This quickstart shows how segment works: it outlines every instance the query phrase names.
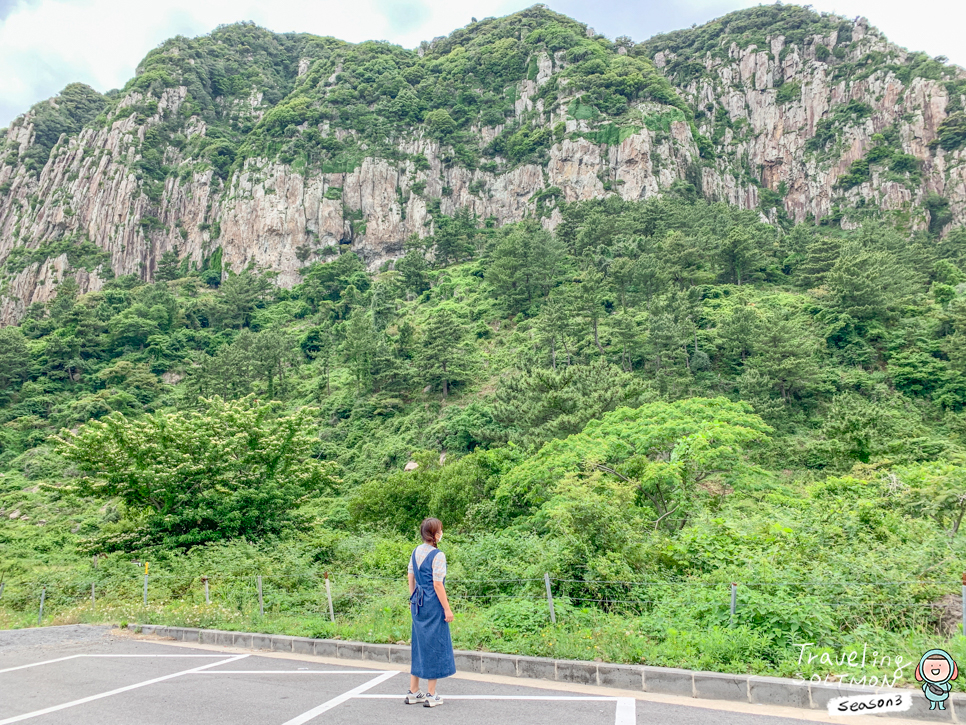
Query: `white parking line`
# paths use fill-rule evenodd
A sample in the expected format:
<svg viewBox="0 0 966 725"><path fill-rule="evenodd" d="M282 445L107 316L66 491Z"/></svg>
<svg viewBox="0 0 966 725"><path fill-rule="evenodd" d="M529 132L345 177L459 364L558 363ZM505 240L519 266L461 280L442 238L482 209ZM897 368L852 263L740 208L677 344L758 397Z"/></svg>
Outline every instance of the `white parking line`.
<svg viewBox="0 0 966 725"><path fill-rule="evenodd" d="M370 675L380 673L376 677L288 721L283 725L304 725L319 715L351 699L400 699L398 694L367 694L366 691L394 676L398 672L373 670L218 670L210 669L246 658L248 654L236 655L226 658L222 655L178 654L79 654L0 670L0 674L12 671L80 658L217 658L219 661L66 703L2 720L0 725L22 721L174 678L192 674L211 675L234 674L283 675ZM574 695L447 695L445 699L450 700L552 701L573 701L614 702L616 706L615 725L636 725L636 702L634 698L606 696Z"/></svg>
<svg viewBox="0 0 966 725"><path fill-rule="evenodd" d="M221 658L225 655L218 654L212 655L188 654L111 654L79 654L18 666L8 668L0 670L0 674L13 671L80 658L111 658L126 657L149 658Z"/></svg>
<svg viewBox="0 0 966 725"><path fill-rule="evenodd" d="M12 667L0 670L0 674L13 671L18 670L69 660L81 657L85 655L73 655L55 659L18 666Z"/></svg>
<svg viewBox="0 0 966 725"><path fill-rule="evenodd" d="M477 700L550 701L583 701L612 702L616 703L615 725L636 725L636 702L634 698L598 696L529 696L507 695L448 695L443 699L450 700ZM351 699L401 699L400 695L394 694L358 694Z"/></svg>
<svg viewBox="0 0 966 725"><path fill-rule="evenodd" d="M621 699L634 699L632 698L619 698L604 696L534 696L492 695L446 695L445 700L524 700L547 701L598 701L615 702ZM363 694L356 696L352 699L400 699L401 695L393 694Z"/></svg>
<svg viewBox="0 0 966 725"><path fill-rule="evenodd" d="M0 725L18 722L65 709L146 686L203 670L223 664L228 664L246 658L249 654L242 654L216 662L211 663L187 670L167 675L95 695L90 696L59 705L1 720Z"/></svg>
<svg viewBox="0 0 966 725"><path fill-rule="evenodd" d="M363 674L380 674L382 670L208 670L197 673L207 675L234 674L292 674L299 675L322 674L333 675L350 674L354 675Z"/></svg>
<svg viewBox="0 0 966 725"><path fill-rule="evenodd" d="M636 725L636 702L634 698L626 698L622 697L617 699L615 725Z"/></svg>
<svg viewBox="0 0 966 725"><path fill-rule="evenodd" d="M398 672L397 671L386 672L375 678L304 713L286 722L282 725L303 725L313 719L317 716L349 700L396 675Z"/></svg>

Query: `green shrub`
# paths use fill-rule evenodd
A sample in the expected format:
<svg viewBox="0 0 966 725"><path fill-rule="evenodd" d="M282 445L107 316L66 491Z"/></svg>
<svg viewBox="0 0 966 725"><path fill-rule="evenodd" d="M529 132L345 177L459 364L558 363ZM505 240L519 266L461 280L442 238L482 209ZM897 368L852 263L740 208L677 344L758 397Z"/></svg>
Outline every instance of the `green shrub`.
<svg viewBox="0 0 966 725"><path fill-rule="evenodd" d="M269 405L259 404L251 398L229 404L215 397L202 413L168 413L132 421L118 413L88 424L75 433L65 431L59 441L60 453L86 473L77 486L80 494L105 498L119 497L131 511L144 514L145 534L168 547L187 547L237 537L261 537L278 533L290 518L293 505L307 493L320 493L335 484L332 465L318 462L311 454L315 444L307 411L272 419Z"/></svg>
<svg viewBox="0 0 966 725"><path fill-rule="evenodd" d="M931 142L931 146L937 146L947 151L954 151L966 146L966 113L959 111L948 116L939 126L936 139Z"/></svg>
<svg viewBox="0 0 966 725"><path fill-rule="evenodd" d="M779 88L776 95L776 99L778 103L782 104L800 100L801 96L801 85L798 81L783 83Z"/></svg>

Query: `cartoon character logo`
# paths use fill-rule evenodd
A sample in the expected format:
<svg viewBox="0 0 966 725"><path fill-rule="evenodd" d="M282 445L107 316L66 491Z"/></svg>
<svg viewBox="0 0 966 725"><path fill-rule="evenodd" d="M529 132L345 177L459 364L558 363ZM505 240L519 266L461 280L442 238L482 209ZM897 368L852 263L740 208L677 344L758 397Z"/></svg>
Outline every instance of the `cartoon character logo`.
<svg viewBox="0 0 966 725"><path fill-rule="evenodd" d="M933 649L926 652L922 657L915 673L916 680L922 682L922 690L925 696L930 703L930 710L940 709L945 710L945 702L948 698L952 687L951 680L956 679L959 673L957 664L947 652L941 649Z"/></svg>

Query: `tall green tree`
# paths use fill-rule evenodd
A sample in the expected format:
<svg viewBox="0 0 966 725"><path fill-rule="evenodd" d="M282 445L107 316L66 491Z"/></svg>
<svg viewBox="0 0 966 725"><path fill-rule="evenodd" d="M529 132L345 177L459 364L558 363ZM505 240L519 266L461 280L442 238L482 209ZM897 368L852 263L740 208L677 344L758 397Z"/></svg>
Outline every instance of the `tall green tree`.
<svg viewBox="0 0 966 725"><path fill-rule="evenodd" d="M455 262L471 258L476 250L475 240L478 235L476 223L469 210L464 207L459 209L453 217L449 217L441 215L434 219L436 226L432 241L436 261L442 266Z"/></svg>
<svg viewBox="0 0 966 725"><path fill-rule="evenodd" d="M600 342L600 322L606 313L604 306L606 293L603 274L593 268L588 268L575 279L576 286L573 298L574 311L581 316L589 328L595 347L601 355L606 354Z"/></svg>
<svg viewBox="0 0 966 725"><path fill-rule="evenodd" d="M575 335L574 322L567 305L560 297L555 295L550 297L543 305L535 323L536 340L537 344L549 353L551 369L556 370L558 365L558 358L567 365L571 365L573 361L571 350L572 344L571 338Z"/></svg>
<svg viewBox="0 0 966 725"><path fill-rule="evenodd" d="M155 281L170 281L180 278L180 261L177 249L165 251L158 262L154 277Z"/></svg>
<svg viewBox="0 0 966 725"><path fill-rule="evenodd" d="M344 336L342 348L359 390L365 391L371 387L373 359L378 342L378 334L372 324L371 316L362 310L357 310L342 327L344 331Z"/></svg>
<svg viewBox="0 0 966 725"><path fill-rule="evenodd" d="M563 249L555 238L535 224L520 224L505 233L490 256L485 278L488 284L503 303L510 314L515 314L529 309L536 300L546 298L554 287L563 263Z"/></svg>
<svg viewBox="0 0 966 725"><path fill-rule="evenodd" d="M810 243L805 247L804 258L796 270L795 277L798 284L808 289L817 288L823 286L829 273L836 264L842 251L842 240L826 237L822 237Z"/></svg>
<svg viewBox="0 0 966 725"><path fill-rule="evenodd" d="M818 361L818 341L800 320L788 317L782 312L768 314L762 319L756 343L756 352L746 363L746 367L755 371L770 381L783 401L800 400L807 395L817 393L822 382L822 373Z"/></svg>
<svg viewBox="0 0 966 725"><path fill-rule="evenodd" d="M439 307L431 313L427 322L421 332L421 342L418 359L418 365L421 377L429 385L440 388L444 399L448 396L452 386L467 381L475 368L474 352L467 342L468 331L457 315L448 307Z"/></svg>
<svg viewBox="0 0 966 725"><path fill-rule="evenodd" d="M0 390L7 391L27 379L30 368L30 356L26 339L21 330L16 327L2 327L0 331Z"/></svg>
<svg viewBox="0 0 966 725"><path fill-rule="evenodd" d="M266 277L256 274L252 269L246 269L238 274L229 274L220 287L222 293L219 297L219 324L239 329L250 326L255 310L266 303L272 286L271 282Z"/></svg>
<svg viewBox="0 0 966 725"><path fill-rule="evenodd" d="M509 374L501 380L492 404L492 416L506 429L507 439L526 446L538 445L555 438L562 438L580 431L588 422L620 406L633 404L646 395L646 384L605 360L597 360L589 364L561 366L558 370L535 368Z"/></svg>
<svg viewBox="0 0 966 725"><path fill-rule="evenodd" d="M717 330L717 336L718 346L723 357L733 369L739 369L756 350L758 346L761 322L756 308L748 304L736 304L722 321Z"/></svg>
<svg viewBox="0 0 966 725"><path fill-rule="evenodd" d="M765 263L765 258L754 235L747 229L736 225L722 242L718 254L723 280L739 285L753 281L761 277L761 270Z"/></svg>
<svg viewBox="0 0 966 725"><path fill-rule="evenodd" d="M910 289L905 272L890 252L866 250L854 242L844 247L834 266L824 278L829 291L827 303L832 309L842 312L861 322L885 321L909 294Z"/></svg>
<svg viewBox="0 0 966 725"><path fill-rule="evenodd" d="M403 288L410 294L417 295L431 288L428 273L428 265L422 252L411 248L404 257L396 261L394 269L399 272L402 278Z"/></svg>
<svg viewBox="0 0 966 725"><path fill-rule="evenodd" d="M121 499L132 512L142 513L144 522L135 542L185 548L233 538L255 540L278 534L292 519L293 509L305 495L331 491L338 481L334 466L315 457L317 441L312 411L307 409L278 417L270 405L257 403L250 397L233 403L211 398L200 412L161 413L132 420L118 413L87 424L76 433L63 430L58 440L60 453L83 473L75 488L80 495Z"/></svg>

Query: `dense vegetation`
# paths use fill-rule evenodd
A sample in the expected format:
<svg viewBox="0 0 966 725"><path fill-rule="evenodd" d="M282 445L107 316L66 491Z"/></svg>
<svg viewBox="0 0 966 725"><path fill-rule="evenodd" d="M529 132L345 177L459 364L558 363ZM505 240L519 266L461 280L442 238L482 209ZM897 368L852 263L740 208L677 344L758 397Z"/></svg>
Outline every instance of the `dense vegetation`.
<svg viewBox="0 0 966 725"><path fill-rule="evenodd" d="M836 652L866 645L910 661L937 642L966 658L966 639L948 638L956 621L966 513L966 229L951 229L950 201L928 195L929 230L916 233L869 219L853 232L839 229L840 213L815 226L701 201L700 165L725 164L723 138L747 131L716 106L693 107L674 91L709 73L703 60L783 34L784 50L836 34L835 46L813 48L833 78L857 80L879 70L946 82L951 111L933 145L950 152L966 145L965 82L937 59L851 58L851 23L793 6L757 7L641 44L597 35L540 5L507 18L485 19L414 50L232 25L199 39L175 38L150 53L125 89L103 96L79 84L33 109L34 144L5 147L3 161L37 175L62 139L133 113L146 132L130 162L145 194L159 205L169 179L212 171L219 187L255 157L282 161L308 176L350 170L372 155L428 169L427 157L400 150L419 133L441 143L441 163L496 171L546 159L549 147L569 135L615 145L644 126L665 140L673 122L690 123L701 155L663 198L634 204L611 198L567 205L554 187L535 196L535 217L501 228L464 210L449 218L431 198L432 236L407 240L405 255L372 274L346 242L324 262L305 252L300 285L283 290L261 269L225 272L214 227L201 265L166 251L149 284L134 276L112 277L106 252L78 235L13 248L1 267L6 278L63 253L73 269L100 270L103 289L83 296L69 276L48 305L32 305L19 325L0 329L0 626L34 622L37 589L46 584L48 613L63 621L143 619L393 641L409 636L400 576L419 521L428 514L443 518L460 647L803 676L839 673L819 662L799 667L797 642ZM877 175L917 189L923 171L889 127L837 182L842 195ZM871 106L852 99L829 110L806 145L808 157L831 164L848 128L870 118ZM516 115L521 81L537 79L552 57L555 72L531 100L545 105ZM337 623L320 612L319 576L334 571ZM152 563L151 605L143 608L134 560ZM551 627L543 597L543 573L551 574L560 624ZM254 574L265 574L266 617L254 615ZM164 112L160 99L179 86L187 91L177 113ZM759 190L764 210L780 209L785 188ZM803 86L789 82L775 92L780 105L800 100ZM729 616L729 582L740 582L736 616ZM892 668L871 667L853 675L897 678ZM554 207L562 216L552 234L540 222ZM210 575L214 604L203 604L201 575ZM553 107L582 127L549 121ZM147 233L163 224L150 214L139 222ZM651 62L659 52L671 58L662 74ZM94 583L100 608L84 604ZM479 129L503 127L484 143Z"/></svg>
<svg viewBox="0 0 966 725"><path fill-rule="evenodd" d="M445 145L445 162L497 172L513 165L544 160L551 145L565 135L564 128L549 128L550 113L561 103L573 118L605 124L601 143L641 129L642 114L631 105L648 100L658 109L667 106L683 120L693 120L693 112L646 56L644 47L625 43L629 52L618 54L619 44L589 32L587 26L539 5L505 18L487 18L411 51L385 42L346 43L332 38L292 33L276 34L246 22L219 28L208 36L191 39L179 35L150 52L139 66L137 75L122 89L103 97L84 86L70 85L53 101L33 108L37 137L27 153L11 145L0 162L10 165L25 163L28 171L38 174L61 134L75 135L84 124L102 127L133 113L140 124L157 114L139 146L133 166L147 196L158 202L165 179L212 169L224 181L252 158L272 158L309 172L351 172L367 155L414 163L416 168L426 169L426 156L400 151L400 141L420 133ZM544 102L544 110L516 115L520 81L537 79L539 57L554 58L556 72L532 100ZM187 91L175 114L164 108L163 95L180 87ZM503 127L489 143L481 143L480 127ZM204 134L197 133L197 121L205 122ZM660 122L663 110L645 123Z"/></svg>
<svg viewBox="0 0 966 725"><path fill-rule="evenodd" d="M418 520L431 513L445 520L453 590L461 599L456 635L462 646L787 674L798 673L796 641L836 650L866 641L914 660L923 645L937 640L946 609L929 606L956 590L965 550L961 524L966 508L966 231L912 237L874 224L847 233L802 224L787 230L763 223L757 213L701 202L685 184L663 199L629 204L615 198L562 206L563 220L552 235L530 221L495 229L465 216L440 223L439 232L375 275L351 252L306 267L301 285L283 290L253 269L225 276L189 270L170 254L153 285L124 276L83 297L66 281L48 306L33 306L20 326L0 329L0 508L0 568L7 583L2 622L27 622L39 583L49 585L49 604L65 618L134 617L391 640L406 639L405 598L398 596L399 578ZM318 608L318 574L335 570L340 623L285 613ZM270 573L268 619L251 621L251 587L239 577ZM140 611L134 558L152 561L154 605ZM561 624L551 628L539 596L544 571L554 576ZM728 581L743 582L735 626L728 631ZM76 603L93 580L101 587L99 615ZM199 606L199 575L212 575L217 605ZM947 645L963 656L962 638Z"/></svg>

